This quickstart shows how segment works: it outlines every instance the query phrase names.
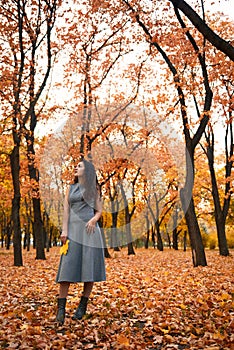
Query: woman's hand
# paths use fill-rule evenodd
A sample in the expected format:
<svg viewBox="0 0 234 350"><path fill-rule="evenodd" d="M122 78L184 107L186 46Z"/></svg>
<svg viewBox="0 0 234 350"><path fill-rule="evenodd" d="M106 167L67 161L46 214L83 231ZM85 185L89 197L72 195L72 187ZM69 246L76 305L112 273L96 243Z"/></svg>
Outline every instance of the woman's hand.
<svg viewBox="0 0 234 350"><path fill-rule="evenodd" d="M67 234L63 233L62 233L60 237L62 243L65 244L67 239Z"/></svg>
<svg viewBox="0 0 234 350"><path fill-rule="evenodd" d="M96 223L96 219L94 218L93 218L89 220L86 225L86 230L88 234L91 234L95 232Z"/></svg>

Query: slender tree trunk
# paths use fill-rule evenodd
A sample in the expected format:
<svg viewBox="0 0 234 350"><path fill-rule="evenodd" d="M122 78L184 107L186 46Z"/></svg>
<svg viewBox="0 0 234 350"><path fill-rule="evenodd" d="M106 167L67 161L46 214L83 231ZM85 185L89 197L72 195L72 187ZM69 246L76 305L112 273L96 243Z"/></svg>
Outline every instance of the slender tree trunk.
<svg viewBox="0 0 234 350"><path fill-rule="evenodd" d="M168 245L171 250L171 240L170 235L167 229L166 232L168 240Z"/></svg>
<svg viewBox="0 0 234 350"><path fill-rule="evenodd" d="M160 230L159 220L157 219L155 223L156 230L157 236L157 248L159 251L163 251L163 243L161 235Z"/></svg>
<svg viewBox="0 0 234 350"><path fill-rule="evenodd" d="M39 186L39 173L35 166L34 134L34 127L30 127L30 132L26 136L27 142L27 146L28 166L30 179L33 185L32 193L33 211L33 231L36 242L36 259L45 260L45 249L44 251L45 245L44 236L43 223L41 211L41 206ZM34 117L33 121L36 118ZM34 113L32 117L33 119Z"/></svg>
<svg viewBox="0 0 234 350"><path fill-rule="evenodd" d="M212 194L214 202L215 212L215 218L217 231L219 248L220 255L224 256L228 256L229 254L228 246L226 237L225 228L225 221L223 213L221 207L220 203L218 190L215 173L214 168L212 163L211 165L209 160L210 171L212 186Z"/></svg>
<svg viewBox="0 0 234 350"><path fill-rule="evenodd" d="M173 230L173 248L174 250L178 250L178 238L177 229L176 226Z"/></svg>
<svg viewBox="0 0 234 350"><path fill-rule="evenodd" d="M146 234L145 247L147 250L149 245L150 227L150 224L148 216L148 213L146 216L146 226L147 230Z"/></svg>
<svg viewBox="0 0 234 350"><path fill-rule="evenodd" d="M155 233L155 226L156 225L152 226L151 230L152 240L153 245L154 249L156 248Z"/></svg>
<svg viewBox="0 0 234 350"><path fill-rule="evenodd" d="M112 217L111 234L111 248L114 248L114 251L120 251L119 246L118 232L117 228L117 224L118 212L114 211L115 209L116 208L112 207ZM112 204L113 206L113 202L112 200Z"/></svg>
<svg viewBox="0 0 234 350"><path fill-rule="evenodd" d="M131 229L131 223L129 209L128 204L124 203L126 204L125 209L125 217L126 233L127 241L128 251L128 255L135 255L135 253L133 245L133 241Z"/></svg>
<svg viewBox="0 0 234 350"><path fill-rule="evenodd" d="M38 198L33 198L33 203L34 217L33 228L35 236L36 244L36 259L46 260L45 259L45 252L44 248L45 246L43 230L43 226L41 214L41 208L40 199Z"/></svg>
<svg viewBox="0 0 234 350"><path fill-rule="evenodd" d="M187 231L184 231L183 244L183 249L185 253L187 246Z"/></svg>
<svg viewBox="0 0 234 350"><path fill-rule="evenodd" d="M36 255L36 259L46 260L45 259L45 249L44 251L45 246L43 230L43 225L41 213L41 203L39 195L34 193L33 196L32 200L33 204L33 236L35 237ZM36 181L36 187L37 187L34 192L38 191L39 194L39 185L36 174L36 170L33 165L29 165L29 171L31 181L32 179Z"/></svg>
<svg viewBox="0 0 234 350"><path fill-rule="evenodd" d="M103 217L101 217L98 222L101 232L103 242L104 246L104 254L105 258L110 258L111 256L107 247L105 233L104 235L103 222Z"/></svg>
<svg viewBox="0 0 234 350"><path fill-rule="evenodd" d="M131 227L130 222L129 225L127 225L126 229L128 244L127 243L128 249L128 255L135 255L135 253L132 240Z"/></svg>
<svg viewBox="0 0 234 350"><path fill-rule="evenodd" d="M178 250L178 234L177 230L178 214L177 207L176 207L173 214L173 232L172 236L173 240L173 249Z"/></svg>
<svg viewBox="0 0 234 350"><path fill-rule="evenodd" d="M131 216L129 210L129 206L127 198L123 187L121 183L121 191L124 202L125 220L126 230L126 234L128 250L128 255L135 255L135 253L132 241L133 241L132 237L131 226Z"/></svg>
<svg viewBox="0 0 234 350"><path fill-rule="evenodd" d="M13 231L14 235L13 239L14 253L14 266L23 266L22 252L21 237L20 211L20 201L21 197L20 190L20 183L19 178L20 170L19 161L20 163L19 147L19 143L15 141L15 145L10 156L11 170L12 178L13 182L14 194L12 201L12 213ZM13 136L14 140L18 139L14 131Z"/></svg>
<svg viewBox="0 0 234 350"><path fill-rule="evenodd" d="M201 266L205 266L207 265L205 253L202 240L201 234L196 215L195 210L193 198L191 198L188 207L186 206L187 199L189 195L187 194L191 191L187 191L185 187L180 191L181 201L184 209L186 222L187 223L190 240L192 252L192 256L193 262L194 267Z"/></svg>

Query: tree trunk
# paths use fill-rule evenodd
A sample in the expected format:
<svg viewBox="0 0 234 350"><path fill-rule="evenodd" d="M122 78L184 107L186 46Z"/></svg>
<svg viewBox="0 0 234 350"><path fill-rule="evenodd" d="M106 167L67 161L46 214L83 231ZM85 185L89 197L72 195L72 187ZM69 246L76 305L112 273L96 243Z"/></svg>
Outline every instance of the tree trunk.
<svg viewBox="0 0 234 350"><path fill-rule="evenodd" d="M33 206L34 216L33 229L35 237L36 243L36 259L46 260L45 259L45 254L44 247L45 247L43 231L43 225L42 221L41 212L40 199L38 198L33 198Z"/></svg>
<svg viewBox="0 0 234 350"><path fill-rule="evenodd" d="M5 237L6 241L6 249L9 250L10 248L11 239L12 231L12 221L11 218L7 224L6 229L6 239Z"/></svg>
<svg viewBox="0 0 234 350"><path fill-rule="evenodd" d="M154 249L156 248L155 233L155 226L152 225L151 230L152 241Z"/></svg>
<svg viewBox="0 0 234 350"><path fill-rule="evenodd" d="M135 255L134 246L133 248L133 244L134 243L130 242L128 244L128 255Z"/></svg>
<svg viewBox="0 0 234 350"><path fill-rule="evenodd" d="M185 253L187 246L187 231L184 231L183 244L183 249Z"/></svg>
<svg viewBox="0 0 234 350"><path fill-rule="evenodd" d="M208 143L207 150L207 155L210 172L212 188L212 195L214 203L214 210L216 226L218 239L219 249L220 255L224 256L228 256L229 254L228 246L226 237L225 226L225 221L224 212L223 212L221 207L219 193L216 178L214 166L214 151L213 142L209 145ZM208 142L211 140L207 140ZM230 176L230 172L228 175Z"/></svg>
<svg viewBox="0 0 234 350"><path fill-rule="evenodd" d="M36 248L36 259L45 260L45 252L44 248L45 248L44 236L43 223L41 211L41 206L39 186L39 173L35 166L34 159L35 161L34 138L34 129L32 126L30 132L26 136L27 142L27 146L28 166L30 179L33 186L32 191L33 213L33 233L35 238Z"/></svg>
<svg viewBox="0 0 234 350"><path fill-rule="evenodd" d="M190 191L186 190L185 186L180 192L181 200L185 215L186 222L188 227L188 231L190 239L192 254L193 263L194 267L201 266L205 266L207 265L205 253L203 245L202 240L201 234L196 215L195 211L193 198L190 199L188 207L187 206L187 201L190 196Z"/></svg>
<svg viewBox="0 0 234 350"><path fill-rule="evenodd" d="M128 251L128 255L135 255L135 251L134 251L132 235L131 230L131 226L129 210L128 205L125 208L125 217L126 231L127 241Z"/></svg>
<svg viewBox="0 0 234 350"><path fill-rule="evenodd" d="M117 226L118 212L114 211L115 210L113 206L113 200L112 203L112 212L111 216L112 216L111 235L111 248L114 248L114 251L120 251L119 246L118 231Z"/></svg>
<svg viewBox="0 0 234 350"><path fill-rule="evenodd" d="M156 230L157 236L157 248L159 251L163 251L163 244L161 235L160 231L160 227L158 219L157 219L155 223Z"/></svg>
<svg viewBox="0 0 234 350"><path fill-rule="evenodd" d="M146 231L147 229L146 234L145 247L147 250L149 245L150 229L150 222L148 217L148 213L146 216Z"/></svg>
<svg viewBox="0 0 234 350"><path fill-rule="evenodd" d="M128 210L128 205L127 208L125 208L126 230L127 241L128 251L128 255L135 255L135 251L134 251L132 235L131 231L131 227L130 216Z"/></svg>
<svg viewBox="0 0 234 350"><path fill-rule="evenodd" d="M135 255L135 253L132 241L133 241L132 237L131 226L131 216L129 210L129 204L122 184L120 184L121 191L124 202L125 223L126 229L126 234L128 250L128 255ZM132 212L133 214L133 211Z"/></svg>
<svg viewBox="0 0 234 350"><path fill-rule="evenodd" d="M98 222L101 232L103 242L104 246L104 254L105 258L111 258L111 256L107 247L105 233L104 235L103 224L103 217L101 217Z"/></svg>
<svg viewBox="0 0 234 350"><path fill-rule="evenodd" d="M10 156L11 170L13 184L14 194L12 201L12 213L13 231L14 235L13 239L14 253L14 266L23 266L22 252L21 239L21 235L20 212L20 201L21 197L20 190L20 183L19 179L20 169L19 160L20 162L19 149L19 144L15 142L15 145ZM13 131L13 138L16 139L17 135Z"/></svg>
<svg viewBox="0 0 234 350"><path fill-rule="evenodd" d="M173 230L173 248L174 250L178 250L178 238L177 229L176 226Z"/></svg>
<svg viewBox="0 0 234 350"><path fill-rule="evenodd" d="M218 237L219 247L219 251L220 255L227 256L229 255L228 247L227 242L225 228L225 221L223 213L221 208L218 188L215 174L214 165L212 161L213 157L211 156L210 158L208 155L209 162L210 173L212 186L212 194L214 202L215 219ZM209 156L209 151L208 149L208 154Z"/></svg>
<svg viewBox="0 0 234 350"><path fill-rule="evenodd" d="M178 210L177 210L178 208L176 207L173 214L173 232L172 236L173 240L173 249L178 250L178 233L177 229L178 217Z"/></svg>

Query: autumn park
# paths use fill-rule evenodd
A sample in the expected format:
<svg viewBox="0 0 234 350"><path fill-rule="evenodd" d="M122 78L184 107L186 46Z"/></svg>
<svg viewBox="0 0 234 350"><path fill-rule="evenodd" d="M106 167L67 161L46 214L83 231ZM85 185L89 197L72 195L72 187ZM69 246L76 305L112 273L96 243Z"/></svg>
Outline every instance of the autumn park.
<svg viewBox="0 0 234 350"><path fill-rule="evenodd" d="M234 106L234 49L233 40L234 20L231 14L231 0L144 0L63 0L0 0L0 41L1 45L0 114L0 241L0 349L39 349L52 350L85 349L182 350L187 349L234 350L234 205L233 198L234 174L233 170L234 154L233 114ZM74 183L74 173L86 162L92 165L97 177L100 206L92 212L96 221L93 230L98 230L102 244L100 249L104 261L106 278L84 280L84 291L81 283L72 283L65 297L61 284L57 279L59 262L68 259L73 247L81 247L64 234L67 205L73 205L65 198L72 185L82 190L82 172L78 173L78 183ZM91 288L88 295L85 283ZM100 270L99 261L95 267Z"/></svg>

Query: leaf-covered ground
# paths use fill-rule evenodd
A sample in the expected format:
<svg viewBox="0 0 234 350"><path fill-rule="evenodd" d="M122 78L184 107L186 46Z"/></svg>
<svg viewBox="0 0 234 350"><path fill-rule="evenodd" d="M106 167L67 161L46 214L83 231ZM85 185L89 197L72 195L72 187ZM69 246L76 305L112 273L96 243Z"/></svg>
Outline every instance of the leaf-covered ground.
<svg viewBox="0 0 234 350"><path fill-rule="evenodd" d="M217 251L207 251L208 267L193 268L190 252L168 250L164 251L137 249L135 256L128 256L125 248L120 252L111 252L112 258L106 260L107 282L96 283L88 306L87 317L81 321L73 321L71 317L77 305L77 301L81 293L81 284L71 286L67 304L67 317L63 327L56 327L55 320L58 285L54 282L59 259L59 248L52 248L45 261L35 260L35 251L23 252L24 267L13 267L13 253L0 248L1 275L0 296L0 349L15 349L140 349L200 349L219 350L234 349L234 303L233 299L234 289L233 282L234 270L233 257L220 257Z"/></svg>

